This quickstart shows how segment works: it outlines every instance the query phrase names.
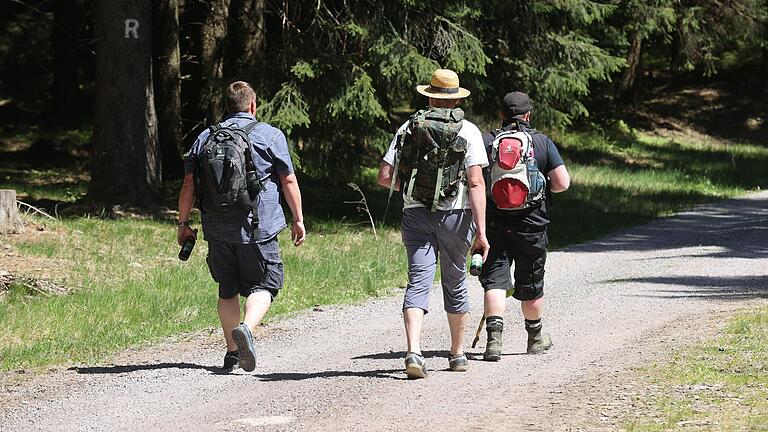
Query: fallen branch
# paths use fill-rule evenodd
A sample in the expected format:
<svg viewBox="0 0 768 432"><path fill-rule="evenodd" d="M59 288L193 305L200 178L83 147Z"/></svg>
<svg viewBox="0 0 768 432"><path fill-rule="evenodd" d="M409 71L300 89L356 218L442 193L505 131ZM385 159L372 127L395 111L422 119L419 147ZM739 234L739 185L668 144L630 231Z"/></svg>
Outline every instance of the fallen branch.
<svg viewBox="0 0 768 432"><path fill-rule="evenodd" d="M4 292L8 290L11 285L16 284L23 286L30 294L37 294L46 296L66 294L70 290L65 287L46 280L14 275L4 270L0 270L0 294L4 294Z"/></svg>
<svg viewBox="0 0 768 432"><path fill-rule="evenodd" d="M17 200L17 204L25 206L29 209L46 217L52 220L56 221L58 220L44 211L27 203Z"/></svg>

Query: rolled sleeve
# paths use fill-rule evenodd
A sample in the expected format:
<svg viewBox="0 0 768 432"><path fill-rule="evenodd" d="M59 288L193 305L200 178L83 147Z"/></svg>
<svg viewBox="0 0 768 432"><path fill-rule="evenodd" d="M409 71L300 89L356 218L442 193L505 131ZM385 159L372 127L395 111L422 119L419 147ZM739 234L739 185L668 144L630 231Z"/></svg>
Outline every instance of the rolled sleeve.
<svg viewBox="0 0 768 432"><path fill-rule="evenodd" d="M395 160L397 151L396 145L402 134L406 133L406 130L409 122L407 121L398 128L398 129L390 143L387 151L381 160L392 166L396 165L395 164Z"/></svg>
<svg viewBox="0 0 768 432"><path fill-rule="evenodd" d="M276 129L277 133L274 136L270 150L274 159L274 172L281 176L286 176L292 174L294 171L294 167L292 162L286 137L282 132Z"/></svg>
<svg viewBox="0 0 768 432"><path fill-rule="evenodd" d="M465 120L460 134L464 137L467 142L467 148L465 158L465 167L468 168L472 166L479 166L483 168L487 167L489 163L485 145L483 140L483 136L479 129L473 124Z"/></svg>
<svg viewBox="0 0 768 432"><path fill-rule="evenodd" d="M198 136L198 137L184 158L185 175L193 173L197 165L198 158L202 148L203 144L207 139L209 134L209 130L207 129Z"/></svg>
<svg viewBox="0 0 768 432"><path fill-rule="evenodd" d="M555 144L551 139L547 138L547 165L545 169L547 173L564 164L564 162Z"/></svg>

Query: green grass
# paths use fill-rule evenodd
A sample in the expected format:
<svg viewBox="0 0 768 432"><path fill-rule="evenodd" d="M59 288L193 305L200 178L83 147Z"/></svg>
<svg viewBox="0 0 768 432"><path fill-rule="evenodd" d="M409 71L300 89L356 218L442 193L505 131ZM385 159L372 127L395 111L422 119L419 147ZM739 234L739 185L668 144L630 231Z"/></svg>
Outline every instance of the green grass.
<svg viewBox="0 0 768 432"><path fill-rule="evenodd" d="M768 147L742 144L730 145L714 141L673 141L627 131L615 131L608 132L571 133L554 137L565 160L573 181L570 189L565 193L555 195L551 215L550 237L555 248L592 239L620 229L646 222L658 217L667 216L696 204L705 203L736 196L746 191L768 186Z"/></svg>
<svg viewBox="0 0 768 432"><path fill-rule="evenodd" d="M669 363L648 368L644 373L646 379L656 385L656 389L648 401L644 418L627 420L624 425L627 430L640 432L669 430L688 425L695 425L697 430L725 431L734 430L768 431L768 307L761 310L740 315L731 319L723 334L718 337L695 346L686 348L675 354Z"/></svg>
<svg viewBox="0 0 768 432"><path fill-rule="evenodd" d="M200 242L189 263L180 263L176 258L175 227L160 222L74 218L54 224L59 233L15 245L23 255L53 263L60 269L59 280L78 289L63 297L36 297L15 290L0 307L0 369L4 370L74 361L90 363L104 360L119 349L172 335L218 325L215 310L216 289L204 262L206 242ZM620 124L609 132L595 131L558 135L554 137L574 179L570 191L555 196L550 233L551 245L555 248L591 239L702 203L731 197L764 185L768 176L768 147L693 141L670 141L637 134ZM270 312L269 319L318 304L357 302L371 296L382 295L406 282L406 262L398 230L401 202L395 195L386 226L379 227L379 239L375 239L352 203L361 197L349 188L301 177L309 237L307 244L297 249L287 245L286 232L281 236L286 270L286 286ZM37 170L0 163L0 188L12 187L34 200L49 199L69 202L81 196L87 188L87 176L74 171L56 168ZM387 204L387 190L375 186L375 168L368 168L357 181L363 189L378 223Z"/></svg>
<svg viewBox="0 0 768 432"><path fill-rule="evenodd" d="M4 370L69 362L94 363L123 348L172 335L219 325L215 314L216 288L205 263L206 243L201 240L187 263L178 262L174 226L152 221L108 221L96 219L74 219L58 224L64 235L50 236L45 240L21 242L15 246L25 255L61 261L63 283L81 287L66 296L34 297L14 286L4 302L0 302L0 369ZM369 230L352 230L329 226L324 230L313 232L304 246L298 248L288 245L287 231L281 237L286 272L285 287L268 316L272 317L320 304L352 302L383 294L405 282L405 265L398 233L386 229L376 240Z"/></svg>

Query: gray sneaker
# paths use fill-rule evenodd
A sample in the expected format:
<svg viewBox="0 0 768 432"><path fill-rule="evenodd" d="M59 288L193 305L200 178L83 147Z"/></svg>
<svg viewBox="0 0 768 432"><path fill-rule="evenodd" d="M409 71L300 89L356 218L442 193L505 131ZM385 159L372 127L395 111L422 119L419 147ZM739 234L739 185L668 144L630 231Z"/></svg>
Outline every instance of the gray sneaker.
<svg viewBox="0 0 768 432"><path fill-rule="evenodd" d="M469 366L467 357L464 353L455 355L449 354L449 367L451 371L462 372L467 371Z"/></svg>
<svg viewBox="0 0 768 432"><path fill-rule="evenodd" d="M483 359L486 361L500 361L502 354L502 344L503 322L499 321L500 322L491 322L486 325L487 335L487 342L486 349L483 355Z"/></svg>
<svg viewBox="0 0 768 432"><path fill-rule="evenodd" d="M245 371L250 372L255 369L256 359L256 354L253 342L253 338L249 327L243 323L242 323L232 330L232 336L238 348L238 352L239 366Z"/></svg>
<svg viewBox="0 0 768 432"><path fill-rule="evenodd" d="M549 334L541 330L541 326L534 330L527 329L528 334L527 347L527 354L539 354L543 353L548 350L552 347L552 343L551 338Z"/></svg>
<svg viewBox="0 0 768 432"><path fill-rule="evenodd" d="M236 351L227 352L225 356L223 365L222 370L226 372L229 372L237 368L239 360L238 357L238 351L234 350Z"/></svg>
<svg viewBox="0 0 768 432"><path fill-rule="evenodd" d="M425 378L427 375L427 371L426 362L424 358L421 354L410 352L406 353L405 362L406 374L409 379L416 379Z"/></svg>

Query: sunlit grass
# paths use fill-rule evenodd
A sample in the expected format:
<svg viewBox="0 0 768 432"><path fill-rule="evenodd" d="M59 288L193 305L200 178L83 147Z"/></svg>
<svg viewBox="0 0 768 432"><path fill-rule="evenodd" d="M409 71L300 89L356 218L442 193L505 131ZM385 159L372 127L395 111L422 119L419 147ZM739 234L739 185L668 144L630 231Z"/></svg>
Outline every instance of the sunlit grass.
<svg viewBox="0 0 768 432"><path fill-rule="evenodd" d="M95 219L74 219L62 222L60 227L66 234L43 240L17 243L16 247L24 254L61 259L68 264L62 269L64 284L81 287L64 296L38 297L11 293L0 305L0 325L10 337L0 338L0 369L7 369L67 362L95 362L122 348L176 334L219 325L215 310L217 290L205 263L207 243L200 240L189 262L183 263L176 258L175 229L173 225L148 221L110 221ZM381 231L377 240L369 230L338 229L328 233L321 231L311 233L307 243L299 249L289 245L288 232L280 236L286 271L285 287L272 308L269 318L321 304L354 302L372 296L381 295L405 282L405 262L398 234L392 230Z"/></svg>
<svg viewBox="0 0 768 432"><path fill-rule="evenodd" d="M683 210L697 204L733 197L746 191L768 186L768 147L749 145L728 145L715 141L704 142L700 141L679 142L641 134L614 131L611 135L603 132L573 133L554 136L572 177L572 186L567 192L555 195L551 213L550 239L555 248L592 239L611 232Z"/></svg>
<svg viewBox="0 0 768 432"><path fill-rule="evenodd" d="M625 423L626 429L632 431L655 431L675 429L687 425L693 425L699 430L739 430L762 431L768 430L768 308L733 317L721 336L692 347L677 352L669 363L648 368L644 373L645 378L656 385L657 389L646 402L644 418L629 419Z"/></svg>

